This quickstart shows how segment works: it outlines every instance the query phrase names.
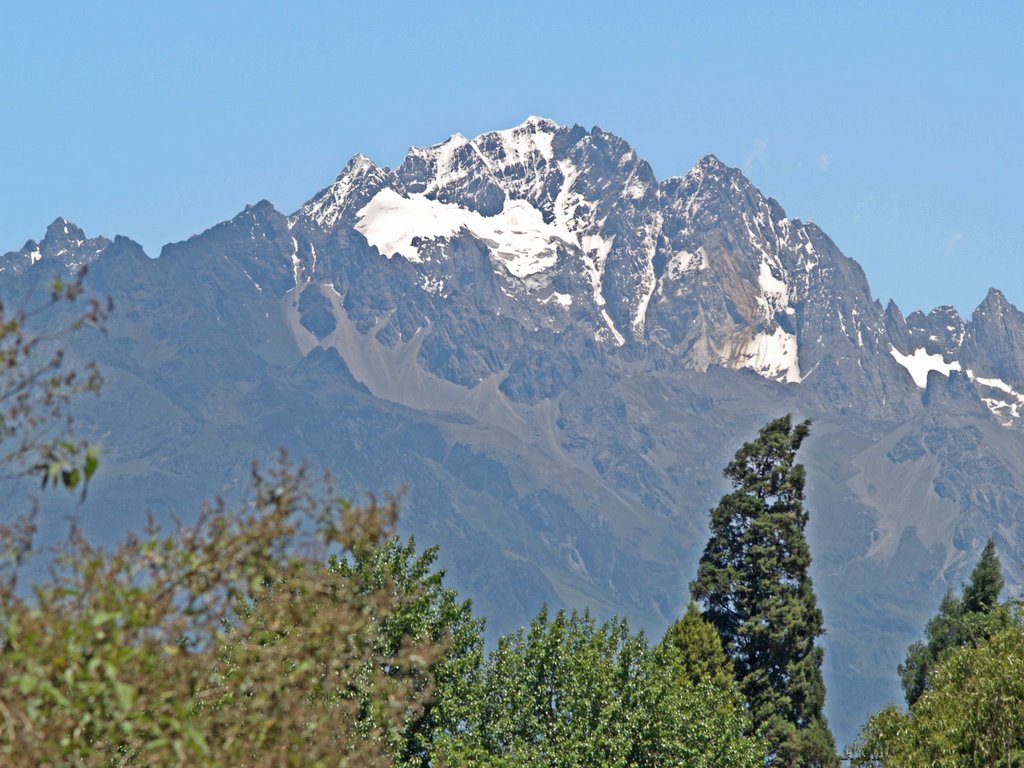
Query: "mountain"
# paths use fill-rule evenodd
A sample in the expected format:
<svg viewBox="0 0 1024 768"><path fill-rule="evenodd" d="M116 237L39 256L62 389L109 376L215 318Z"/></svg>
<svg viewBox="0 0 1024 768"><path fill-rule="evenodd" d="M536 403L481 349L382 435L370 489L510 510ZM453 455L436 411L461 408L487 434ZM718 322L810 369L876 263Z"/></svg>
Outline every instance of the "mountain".
<svg viewBox="0 0 1024 768"><path fill-rule="evenodd" d="M683 176L660 181L626 141L607 132L532 117L514 128L410 150L395 170L356 154L333 182L288 216L264 201L150 259L128 238L91 238L59 218L41 240L0 258L0 294L23 305L50 280L87 265L90 290L112 296L117 310L105 333L76 335L70 356L99 362L107 380L102 398L82 404L78 422L106 447L101 472L81 513L87 526L109 537L144 520L145 513L186 515L212 496L240 494L252 458L272 460L279 446L333 472L352 496L403 489L403 527L423 544L438 543L452 582L487 616L492 636L525 623L541 606L589 606L600 616L618 613L657 634L683 609L707 531L707 512L727 488L720 472L738 445L768 419L787 412L816 421L801 457L807 465L813 575L828 628L825 663L829 717L840 741L849 740L869 712L900 697L894 669L947 588L958 586L990 534L995 536L1011 589L1019 590L1024 559L1024 428L1024 316L994 289L966 322L951 306L912 314L874 300L863 271L814 224L787 217L781 205L710 154Z"/></svg>

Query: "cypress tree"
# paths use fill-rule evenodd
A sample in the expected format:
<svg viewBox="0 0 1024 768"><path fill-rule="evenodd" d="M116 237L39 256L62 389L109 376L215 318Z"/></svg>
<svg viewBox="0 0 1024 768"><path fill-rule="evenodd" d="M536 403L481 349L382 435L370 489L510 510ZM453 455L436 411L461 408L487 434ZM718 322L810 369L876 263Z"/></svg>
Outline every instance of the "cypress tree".
<svg viewBox="0 0 1024 768"><path fill-rule="evenodd" d="M693 598L703 605L704 617L717 629L754 723L769 742L773 766L838 766L835 744L823 713L825 689L821 671L823 652L814 643L824 633L823 616L819 610L808 571L811 559L804 532L808 516L803 506L805 474L803 466L794 463L795 454L809 433L809 420L794 426L789 415L765 424L755 440L743 444L723 473L733 483L733 491L723 497L711 514L711 535L700 561L696 580L690 585Z"/></svg>

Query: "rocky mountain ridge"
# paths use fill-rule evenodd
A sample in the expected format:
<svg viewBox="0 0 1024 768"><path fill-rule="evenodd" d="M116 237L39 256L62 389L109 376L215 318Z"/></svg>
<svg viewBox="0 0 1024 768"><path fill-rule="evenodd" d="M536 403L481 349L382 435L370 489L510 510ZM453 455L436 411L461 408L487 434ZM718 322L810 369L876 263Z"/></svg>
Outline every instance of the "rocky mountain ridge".
<svg viewBox="0 0 1024 768"><path fill-rule="evenodd" d="M279 446L335 471L352 494L406 487L403 524L424 543L438 542L455 583L502 632L527 620L543 602L624 614L656 633L685 606L685 592L706 534L707 510L725 489L719 474L735 447L767 419L786 412L816 420L806 450L814 575L828 626L826 666L832 720L842 741L870 709L898 696L894 667L947 586L955 586L988 536L995 534L1011 586L1021 584L1024 453L1020 420L1024 388L1024 316L994 289L966 322L951 306L908 315L874 300L863 271L816 226L790 217L737 171L709 154L683 176L661 180L624 140L606 132L531 118L514 128L412 149L394 170L356 154L332 183L289 216L264 201L149 260L128 238L90 238L60 218L41 241L0 257L0 294L22 304L34 286L88 263L88 286L113 296L117 310L106 335L77 338L71 356L99 362L108 380L104 396L80 415L105 445L104 463L83 516L109 532L137 523L147 508L161 515L192 509L213 493L236 494L252 457L271 458Z"/></svg>
<svg viewBox="0 0 1024 768"><path fill-rule="evenodd" d="M953 307L944 307L904 320L897 306L884 309L871 296L864 272L814 225L788 218L779 203L763 195L738 171L708 154L687 175L658 182L649 166L621 139L596 128L589 132L532 116L515 128L483 134L472 141L458 134L432 147L410 149L396 171L380 167L357 154L334 182L288 219L309 249L304 260L295 241L295 274L346 297L349 285L334 283L330 265L316 266L316 246L361 236L366 246L388 259L402 259L411 294L430 294L433 305L451 298L453 266L467 242L484 251L502 292L525 327L563 333L570 327L593 332L595 345L578 340L577 356L592 357L619 347L650 350L678 365L703 371L712 365L751 370L776 381L807 383L836 405L866 409L872 416L906 407L907 375L923 390L929 372L967 371L983 400L1004 425L1016 423L1020 396L1011 381L995 373L1015 364L986 358ZM476 359L460 372L455 365L441 376L463 385L512 372L504 393L528 399L553 395L553 389L516 384L520 360L500 354L491 366ZM432 305L407 322L405 332L389 324L384 330L385 338L405 341L444 311ZM1011 358L1022 351L1006 338L981 345L995 344ZM551 384L572 375L573 365L548 373ZM490 342L480 338L458 340L478 348ZM1013 333L989 328L986 334Z"/></svg>

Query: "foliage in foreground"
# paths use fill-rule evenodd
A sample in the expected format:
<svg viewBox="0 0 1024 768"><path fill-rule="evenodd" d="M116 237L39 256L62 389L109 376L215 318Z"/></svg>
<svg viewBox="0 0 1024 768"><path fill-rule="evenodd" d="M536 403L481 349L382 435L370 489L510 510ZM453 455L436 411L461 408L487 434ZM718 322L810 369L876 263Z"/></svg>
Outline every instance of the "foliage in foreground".
<svg viewBox="0 0 1024 768"><path fill-rule="evenodd" d="M65 326L45 335L33 333L30 326L44 316L61 315L61 305L73 305L84 294L83 279L87 270L83 266L72 281L54 280L45 298L32 307L12 310L0 299L0 479L8 480L17 477L33 477L43 486L60 486L73 490L86 487L98 465L96 448L83 440L74 439L70 433L71 418L70 403L80 394L100 391L102 378L95 364L77 367L65 365L65 353L58 343L62 338L87 326L102 328L112 309L111 299L90 298L83 309L66 321Z"/></svg>
<svg viewBox="0 0 1024 768"><path fill-rule="evenodd" d="M73 435L71 405L79 395L99 392L103 380L96 365L68 366L58 341L86 327L102 328L112 309L112 301L89 298L84 309L73 307L84 292L82 281L87 269L83 266L75 279L67 282L55 278L45 298L31 308L11 309L0 299L0 481L4 481L5 509L0 516L0 592L14 590L21 563L31 549L36 526L36 507L18 513L9 488L13 481L28 477L44 487L61 488L84 495L99 464L98 447ZM44 335L33 332L31 325L45 321L57 329ZM64 304L73 308L65 312Z"/></svg>
<svg viewBox="0 0 1024 768"><path fill-rule="evenodd" d="M328 487L320 499L312 494L302 472L283 467L264 477L255 471L251 500L240 512L208 507L196 524L167 535L151 529L144 537L129 536L114 553L94 549L81 535L73 535L54 575L27 599L7 590L2 595L3 644L0 648L0 762L10 766L119 765L385 765L398 747L405 724L420 715L433 687L429 669L444 651L445 643L381 633L395 602L390 586L369 585L327 565L365 557L392 532L397 512L393 504L357 508L335 498Z"/></svg>
<svg viewBox="0 0 1024 768"><path fill-rule="evenodd" d="M891 706L874 715L867 723L854 750L853 765L892 768L914 768L931 765L935 768L998 767L1010 768L1024 764L1024 628L1018 626L1004 631L975 646L965 646L950 654L935 667L929 679L929 686L906 712Z"/></svg>
<svg viewBox="0 0 1024 768"><path fill-rule="evenodd" d="M942 600L938 614L927 623L924 640L913 643L908 650L906 658L898 670L908 706L913 705L929 686L931 673L935 666L963 645L974 645L1011 626L1011 614L1009 606L999 604L999 596L1004 584L999 560L996 554L994 540L989 539L960 596L948 591Z"/></svg>
<svg viewBox="0 0 1024 768"><path fill-rule="evenodd" d="M661 766L760 768L764 763L764 744L748 736L751 726L732 681L721 687L718 680L690 681L675 648L649 646L642 634L632 634L624 620L613 620L598 626L588 614L558 612L552 617L543 609L528 628L504 637L459 695L469 695L462 719L436 734L435 752L449 766L551 766L559 768ZM452 694L443 684L437 693L440 702Z"/></svg>
<svg viewBox="0 0 1024 768"><path fill-rule="evenodd" d="M444 571L433 568L439 549L435 546L418 554L413 537L404 543L395 536L380 545L366 550L349 559L333 559L330 566L333 573L355 581L364 592L385 590L391 597L389 613L379 619L377 649L382 656L393 657L410 641L444 645L444 653L435 657L425 670L440 691L434 696L429 696L430 688L421 688L422 708L405 720L392 754L397 765L410 766L429 766L435 737L445 728L454 728L472 718L475 672L483 661L483 619L473 617L470 601L458 601L457 593L444 585Z"/></svg>
<svg viewBox="0 0 1024 768"><path fill-rule="evenodd" d="M72 536L51 578L27 597L3 590L0 667L0 763L14 766L201 765L492 766L762 766L764 746L755 738L734 683L721 673L724 659L714 633L694 610L662 644L652 647L621 620L598 626L589 616L541 613L527 630L505 637L488 657L483 656L482 623L443 583L443 572L433 569L436 548L423 553L393 537L395 504L352 507L327 490L314 495L303 472L283 465L267 476L255 471L250 501L241 511L207 507L196 524L165 534L153 529L142 536L129 536L114 553L96 549L79 532Z"/></svg>
<svg viewBox="0 0 1024 768"><path fill-rule="evenodd" d="M993 539L989 539L961 594L946 593L938 614L927 623L925 641L912 644L899 670L909 707L905 712L892 705L871 717L850 752L853 765L899 768L906 766L1015 766L1024 763L1024 656L1024 626L1018 601L998 602L1004 582Z"/></svg>
<svg viewBox="0 0 1024 768"><path fill-rule="evenodd" d="M424 768L431 765L466 766L713 766L751 768L763 766L764 744L749 735L752 730L716 634L693 607L655 648L640 634L632 634L623 620L598 625L588 616L540 613L528 629L503 637L490 655L484 655L483 620L473 617L470 605L443 584L444 572L434 569L437 547L417 554L414 541L392 539L349 560L332 562L332 570L355 581L364 589L387 589L392 599L390 614L379 623L378 650L392 656L404 641L445 642L445 652L426 667L436 682L434 696L424 699L422 709L405 720L392 755L396 765Z"/></svg>

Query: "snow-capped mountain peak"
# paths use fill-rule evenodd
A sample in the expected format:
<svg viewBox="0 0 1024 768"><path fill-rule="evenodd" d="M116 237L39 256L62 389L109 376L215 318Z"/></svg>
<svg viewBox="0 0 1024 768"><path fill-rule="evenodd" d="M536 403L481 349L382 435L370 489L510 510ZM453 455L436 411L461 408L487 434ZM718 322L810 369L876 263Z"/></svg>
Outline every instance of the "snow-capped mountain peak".
<svg viewBox="0 0 1024 768"><path fill-rule="evenodd" d="M554 158L553 141L555 134L563 128L553 121L545 118L531 116L519 125L512 128L481 135L476 141L486 143L487 137L492 136L499 140L505 164L528 163L536 154L548 162Z"/></svg>
<svg viewBox="0 0 1024 768"><path fill-rule="evenodd" d="M393 181L393 175L389 170L380 168L371 159L358 152L350 160L332 185L323 190L308 202L303 207L293 218L301 216L316 223L322 230L330 230L348 218L366 202L365 198Z"/></svg>
<svg viewBox="0 0 1024 768"><path fill-rule="evenodd" d="M730 171L730 168L720 161L718 157L713 153L709 153L700 159L691 169L687 174L698 178L702 178L709 175L716 176L726 174Z"/></svg>
<svg viewBox="0 0 1024 768"><path fill-rule="evenodd" d="M677 313L674 296L692 304L694 292L705 293L712 275L732 320L713 329L695 352L692 341L680 340L686 363L701 368L711 364L750 368L769 378L798 382L801 370L795 303L807 288L811 268L819 258L802 224L788 220L776 202L764 198L740 171L707 154L686 175L658 183L649 165L623 140L598 128L589 131L533 116L512 128L482 134L471 140L458 132L435 145L410 149L394 173L358 155L332 185L304 207L302 214L327 231L344 221L388 260L397 255L423 273L421 288L433 294L443 282L445 243L467 235L489 251L491 265L510 282L502 289L521 303L545 302L550 294L548 283L567 269L576 270L575 284L589 287L586 296L574 296L578 306L590 305L599 321L593 333L615 345L644 342L650 334L665 342L665 313ZM730 236L721 241L723 223Z"/></svg>
<svg viewBox="0 0 1024 768"><path fill-rule="evenodd" d="M603 348L650 347L697 371L713 366L750 370L763 377L787 383L861 378L859 390L886 402L890 387L916 390L926 369L947 373L970 368L971 333L951 307L907 318L884 309L873 300L863 272L816 226L788 216L779 204L759 191L741 171L712 154L704 155L683 175L658 181L649 165L622 139L597 127L588 130L533 115L516 126L469 137L458 132L431 146L410 148L395 172L379 166L357 154L333 183L290 219L310 242L294 248L306 262L331 246L324 238L368 246L366 253L415 277L404 299L414 304L452 301L453 274L472 261L476 281L493 282L494 290L480 294L478 312L492 312L520 325L523 333L580 330ZM978 363L976 374L1024 391L1024 374ZM444 307L420 308L392 332L406 339ZM982 306L992 334L1005 311L995 295ZM841 399L846 391L837 385L831 396ZM338 271L322 260L318 269Z"/></svg>
<svg viewBox="0 0 1024 768"><path fill-rule="evenodd" d="M111 242L105 237L88 238L82 229L75 224L62 217L58 217L47 227L45 235L41 241L29 240L21 250L5 254L0 260L0 271L11 271L18 274L39 263L58 264L64 269L74 272L84 265L93 262Z"/></svg>

